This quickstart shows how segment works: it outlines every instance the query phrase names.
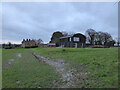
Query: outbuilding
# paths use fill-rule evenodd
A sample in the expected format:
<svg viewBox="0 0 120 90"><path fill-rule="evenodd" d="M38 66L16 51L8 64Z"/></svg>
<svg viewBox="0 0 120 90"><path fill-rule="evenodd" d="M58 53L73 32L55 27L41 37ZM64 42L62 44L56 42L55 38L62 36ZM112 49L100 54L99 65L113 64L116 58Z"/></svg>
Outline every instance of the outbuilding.
<svg viewBox="0 0 120 90"><path fill-rule="evenodd" d="M54 43L48 43L47 46L50 47L56 47L56 44Z"/></svg>

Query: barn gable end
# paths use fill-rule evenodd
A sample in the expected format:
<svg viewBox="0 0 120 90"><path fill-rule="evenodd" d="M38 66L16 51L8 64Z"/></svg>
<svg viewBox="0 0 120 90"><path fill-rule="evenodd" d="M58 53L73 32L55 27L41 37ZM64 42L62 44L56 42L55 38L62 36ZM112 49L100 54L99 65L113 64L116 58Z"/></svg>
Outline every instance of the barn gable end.
<svg viewBox="0 0 120 90"><path fill-rule="evenodd" d="M76 34L62 37L59 38L58 42L60 47L65 47L78 48L84 48L85 46L86 38L83 34L79 33Z"/></svg>

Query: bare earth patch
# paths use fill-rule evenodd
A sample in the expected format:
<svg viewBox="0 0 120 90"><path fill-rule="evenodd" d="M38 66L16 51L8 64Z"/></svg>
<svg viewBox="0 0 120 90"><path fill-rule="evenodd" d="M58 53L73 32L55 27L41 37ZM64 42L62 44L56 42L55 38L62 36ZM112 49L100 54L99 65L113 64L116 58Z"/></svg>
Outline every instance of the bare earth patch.
<svg viewBox="0 0 120 90"><path fill-rule="evenodd" d="M15 59L9 59L7 62L2 65L2 68L5 69L9 68L13 63L14 63ZM20 57L21 59L22 55L21 53L17 53L16 55L19 59Z"/></svg>
<svg viewBox="0 0 120 90"><path fill-rule="evenodd" d="M5 69L9 68L14 62L14 59L9 59L8 62L7 62L1 66L3 67L1 68Z"/></svg>
<svg viewBox="0 0 120 90"><path fill-rule="evenodd" d="M37 55L36 53L32 53L32 55L34 55L38 60L42 62L50 65L54 67L55 67L56 71L60 73L61 75L61 81L64 82L64 85L63 85L59 87L65 88L70 86L71 84L71 82L69 81L71 81L73 77L72 72L72 68L71 70L67 70L66 71L65 66L69 65L63 62L65 61L63 59L56 61L51 60L42 56Z"/></svg>

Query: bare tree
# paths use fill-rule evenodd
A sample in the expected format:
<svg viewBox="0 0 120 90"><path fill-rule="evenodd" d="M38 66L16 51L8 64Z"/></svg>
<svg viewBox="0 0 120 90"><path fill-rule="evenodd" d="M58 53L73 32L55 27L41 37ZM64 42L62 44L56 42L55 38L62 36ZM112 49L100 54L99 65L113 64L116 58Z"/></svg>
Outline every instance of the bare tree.
<svg viewBox="0 0 120 90"><path fill-rule="evenodd" d="M95 37L95 43L99 45L107 45L105 44L111 41L113 41L112 37L109 33L105 32L96 32Z"/></svg>
<svg viewBox="0 0 120 90"><path fill-rule="evenodd" d="M42 44L43 42L43 40L41 39L36 40L38 41L38 44Z"/></svg>
<svg viewBox="0 0 120 90"><path fill-rule="evenodd" d="M93 44L98 45L107 45L108 43L114 43L114 42L111 35L109 33L105 32L96 32L96 31L92 29L88 29L86 32L86 36L91 45L95 45ZM109 45L110 45L111 44L109 44Z"/></svg>
<svg viewBox="0 0 120 90"><path fill-rule="evenodd" d="M113 40L111 35L109 33L105 32L104 35L104 45L108 42L112 41Z"/></svg>
<svg viewBox="0 0 120 90"><path fill-rule="evenodd" d="M88 40L92 46L93 44L94 46L94 43L96 31L92 29L88 29L86 32L86 35L89 40Z"/></svg>

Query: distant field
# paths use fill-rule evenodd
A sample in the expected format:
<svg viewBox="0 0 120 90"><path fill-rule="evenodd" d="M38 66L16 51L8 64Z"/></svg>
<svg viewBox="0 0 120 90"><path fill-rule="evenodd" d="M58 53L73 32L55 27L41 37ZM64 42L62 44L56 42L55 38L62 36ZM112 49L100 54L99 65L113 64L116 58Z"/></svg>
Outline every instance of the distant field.
<svg viewBox="0 0 120 90"><path fill-rule="evenodd" d="M55 71L54 67L40 62L34 57L32 55L29 51L30 50L34 51L37 55L43 56L52 60L55 62L56 62L61 59L65 61L66 64L69 64L64 68L70 70L70 69L74 69L74 71L72 81L69 87L73 87L82 88L86 87L91 88L117 88L118 86L118 49L116 48L104 48L106 49L100 48L53 48L34 48L32 49L9 49L11 50L5 49L3 51L3 86L4 88L9 87L14 88L18 87L35 88L46 87L44 88L51 87L59 87L62 82L60 82L60 79L61 75L57 72Z"/></svg>

